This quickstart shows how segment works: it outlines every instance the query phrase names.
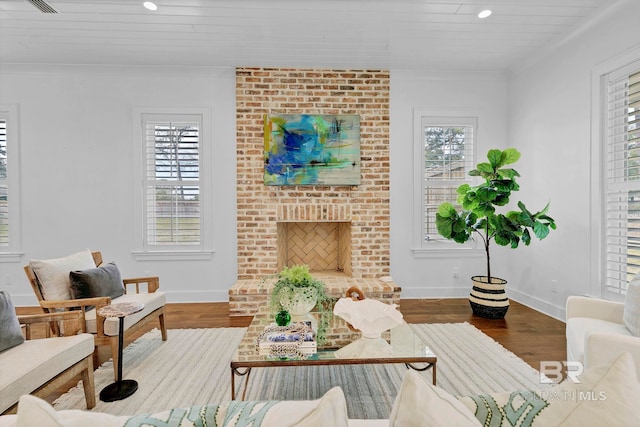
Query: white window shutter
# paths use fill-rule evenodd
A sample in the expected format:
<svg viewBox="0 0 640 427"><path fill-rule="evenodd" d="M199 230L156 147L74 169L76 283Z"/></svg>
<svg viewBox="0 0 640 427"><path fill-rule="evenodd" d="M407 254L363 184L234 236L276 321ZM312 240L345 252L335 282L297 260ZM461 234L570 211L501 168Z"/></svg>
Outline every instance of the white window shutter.
<svg viewBox="0 0 640 427"><path fill-rule="evenodd" d="M184 246L197 247L202 245L201 196L200 192L201 184L200 165L202 118L197 115L173 117L149 114L143 116L144 144L144 200L145 244L152 247L177 247Z"/></svg>
<svg viewBox="0 0 640 427"><path fill-rule="evenodd" d="M435 225L435 216L441 203L447 201L457 206L457 195L456 190L459 185L474 180L467 174L474 166L474 158L475 130L477 126L477 119L473 117L423 117L422 120L424 161L423 165L424 175L424 242L447 240L438 234Z"/></svg>
<svg viewBox="0 0 640 427"><path fill-rule="evenodd" d="M7 119L0 118L0 247L5 247L9 246L10 240L9 225L10 227L9 216L8 183L7 176L7 123Z"/></svg>
<svg viewBox="0 0 640 427"><path fill-rule="evenodd" d="M628 68L611 74L607 78L606 141L605 183L606 249L606 272L605 295L612 297L625 293L629 280L640 271L640 130L638 126L640 119L640 72L630 72Z"/></svg>

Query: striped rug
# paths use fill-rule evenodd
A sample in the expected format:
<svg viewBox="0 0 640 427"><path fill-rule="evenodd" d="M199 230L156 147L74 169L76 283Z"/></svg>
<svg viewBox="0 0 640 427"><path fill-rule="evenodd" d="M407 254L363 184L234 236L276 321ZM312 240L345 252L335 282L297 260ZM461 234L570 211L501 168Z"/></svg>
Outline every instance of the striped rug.
<svg viewBox="0 0 640 427"><path fill-rule="evenodd" d="M159 330L152 330L125 348L123 362L123 377L138 380L139 388L134 395L122 401L107 403L99 401L93 410L119 415L157 412L169 408L221 402L230 399L230 372L229 363L244 333L244 328L168 330L168 342L161 342ZM437 385L457 396L482 393L541 388L538 372L492 339L468 323L451 324L417 324L412 326L438 357ZM347 398L349 418L368 419L387 418L406 369L403 365L350 365L350 366L272 368L253 369L247 391L247 400L294 400L318 398L333 386L341 386ZM82 387L78 385L53 402L56 409L85 409ZM113 381L112 361L107 361L95 371L96 392ZM431 382L431 371L423 373Z"/></svg>

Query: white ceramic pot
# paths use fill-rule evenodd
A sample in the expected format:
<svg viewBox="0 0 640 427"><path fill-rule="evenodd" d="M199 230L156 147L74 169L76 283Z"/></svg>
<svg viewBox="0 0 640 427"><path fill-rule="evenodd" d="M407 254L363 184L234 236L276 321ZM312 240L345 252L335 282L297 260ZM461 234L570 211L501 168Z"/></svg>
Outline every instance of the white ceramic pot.
<svg viewBox="0 0 640 427"><path fill-rule="evenodd" d="M291 323L298 322L310 322L313 329L317 331L316 320L310 313L317 304L317 292L315 288L309 287L301 287L296 289L292 292L282 292L280 299L281 306L291 314Z"/></svg>

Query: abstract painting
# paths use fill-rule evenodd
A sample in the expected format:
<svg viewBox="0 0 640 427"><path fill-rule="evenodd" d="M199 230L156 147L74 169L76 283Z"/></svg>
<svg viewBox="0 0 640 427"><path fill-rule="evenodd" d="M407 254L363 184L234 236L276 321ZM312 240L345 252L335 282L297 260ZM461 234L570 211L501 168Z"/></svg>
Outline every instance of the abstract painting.
<svg viewBox="0 0 640 427"><path fill-rule="evenodd" d="M264 115L264 185L360 185L360 119L359 115L281 114L279 115Z"/></svg>

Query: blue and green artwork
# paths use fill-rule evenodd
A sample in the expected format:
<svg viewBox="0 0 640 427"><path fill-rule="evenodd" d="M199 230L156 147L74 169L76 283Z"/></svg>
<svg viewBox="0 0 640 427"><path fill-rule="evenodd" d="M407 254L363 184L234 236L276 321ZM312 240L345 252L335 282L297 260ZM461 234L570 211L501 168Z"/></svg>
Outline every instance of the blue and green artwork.
<svg viewBox="0 0 640 427"><path fill-rule="evenodd" d="M356 115L323 115L301 114L284 114L280 115L265 115L264 122L264 185L360 185L360 117Z"/></svg>

